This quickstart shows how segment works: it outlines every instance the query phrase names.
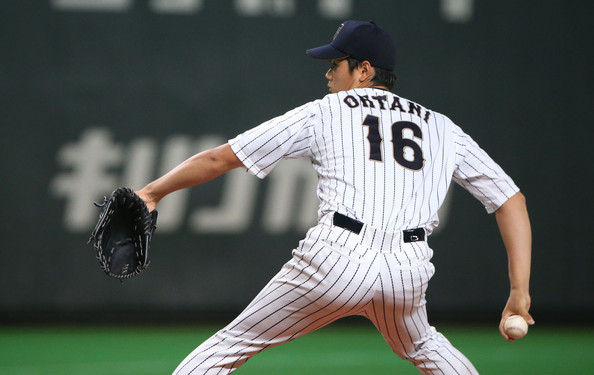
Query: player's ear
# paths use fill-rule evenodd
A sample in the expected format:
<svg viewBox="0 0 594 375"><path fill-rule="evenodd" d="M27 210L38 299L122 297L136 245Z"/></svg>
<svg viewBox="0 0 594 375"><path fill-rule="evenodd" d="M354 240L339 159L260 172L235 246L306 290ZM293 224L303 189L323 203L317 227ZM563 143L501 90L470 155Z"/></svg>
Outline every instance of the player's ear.
<svg viewBox="0 0 594 375"><path fill-rule="evenodd" d="M364 81L370 79L375 75L375 71L373 66L371 65L369 61L365 60L366 61L363 61L359 67L361 75L359 80Z"/></svg>

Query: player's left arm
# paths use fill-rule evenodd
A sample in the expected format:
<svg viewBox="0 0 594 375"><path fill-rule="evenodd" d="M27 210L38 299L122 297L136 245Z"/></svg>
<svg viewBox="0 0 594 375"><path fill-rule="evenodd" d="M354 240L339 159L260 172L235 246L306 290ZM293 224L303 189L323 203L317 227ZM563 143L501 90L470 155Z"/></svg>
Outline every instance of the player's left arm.
<svg viewBox="0 0 594 375"><path fill-rule="evenodd" d="M507 252L510 284L510 294L506 305L503 311L499 329L504 338L511 342L515 341L504 332L503 325L508 317L515 314L520 315L531 325L535 323L529 312L531 301L529 291L532 239L531 227L524 195L518 192L504 203L495 213L498 226Z"/></svg>
<svg viewBox="0 0 594 375"><path fill-rule="evenodd" d="M183 162L163 176L148 184L143 188L136 192L145 202L150 210L153 210L161 199L167 195L175 191L204 183L217 177L233 169L244 166L233 151L228 143L223 145L201 152L191 157Z"/></svg>

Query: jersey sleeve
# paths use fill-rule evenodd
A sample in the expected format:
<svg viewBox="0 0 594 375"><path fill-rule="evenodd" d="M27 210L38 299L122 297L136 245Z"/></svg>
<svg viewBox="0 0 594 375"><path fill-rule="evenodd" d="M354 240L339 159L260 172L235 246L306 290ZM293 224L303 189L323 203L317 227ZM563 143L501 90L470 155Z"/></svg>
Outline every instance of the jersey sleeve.
<svg viewBox="0 0 594 375"><path fill-rule="evenodd" d="M469 192L483 204L488 213L493 213L510 198L517 193L519 189L512 180L494 160L468 135L461 130L458 126L454 126L455 143L456 153L456 161L457 167L454 171L453 180Z"/></svg>
<svg viewBox="0 0 594 375"><path fill-rule="evenodd" d="M250 173L260 178L265 178L280 160L310 156L310 143L312 128L311 119L313 115L310 109L313 102L296 108L278 117L272 119L229 140L229 144L234 152Z"/></svg>

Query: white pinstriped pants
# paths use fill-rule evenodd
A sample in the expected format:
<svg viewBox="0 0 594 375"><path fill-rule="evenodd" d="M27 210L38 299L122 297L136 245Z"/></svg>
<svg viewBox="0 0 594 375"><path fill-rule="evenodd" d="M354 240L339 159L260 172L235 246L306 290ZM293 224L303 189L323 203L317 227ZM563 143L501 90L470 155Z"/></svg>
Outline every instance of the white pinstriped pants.
<svg viewBox="0 0 594 375"><path fill-rule="evenodd" d="M284 343L320 328L340 318L352 315L362 315L371 320L397 355L412 362L422 374L479 374L468 359L450 344L448 340L428 324L425 303L425 294L428 283L435 271L430 261L432 251L425 242L403 243L398 235L382 233L365 226L359 235L331 225L327 216L315 227L311 229L293 252L293 257L263 289L237 318L198 347L183 360L173 374L177 375L230 374L258 352Z"/></svg>

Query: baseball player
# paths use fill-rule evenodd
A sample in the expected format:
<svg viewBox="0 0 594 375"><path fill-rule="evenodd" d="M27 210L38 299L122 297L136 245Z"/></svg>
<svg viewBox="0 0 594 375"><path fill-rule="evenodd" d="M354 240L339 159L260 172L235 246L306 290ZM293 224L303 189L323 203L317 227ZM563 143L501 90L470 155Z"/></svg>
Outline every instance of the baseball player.
<svg viewBox="0 0 594 375"><path fill-rule="evenodd" d="M395 47L390 35L373 22L346 21L339 28L330 44L307 50L310 57L331 62L326 75L330 94L305 104L247 131L219 147L197 154L137 192L153 210L161 198L174 191L203 183L235 168L241 167L263 179L281 159L308 157L319 178L317 192L320 202L317 225L310 229L294 250L290 259L237 318L199 346L180 363L174 375L229 374L259 352L284 343L325 326L340 318L352 315L366 316L374 324L396 354L413 363L422 374L477 374L471 362L427 321L425 293L434 271L427 239L438 224L437 213L453 180L482 202L488 213L494 213L508 254L511 291L502 315L500 331L507 340L513 341L501 328L505 318L518 313L531 324L529 286L531 251L531 230L524 198L512 180L464 131L445 116L390 92L394 84Z"/></svg>

